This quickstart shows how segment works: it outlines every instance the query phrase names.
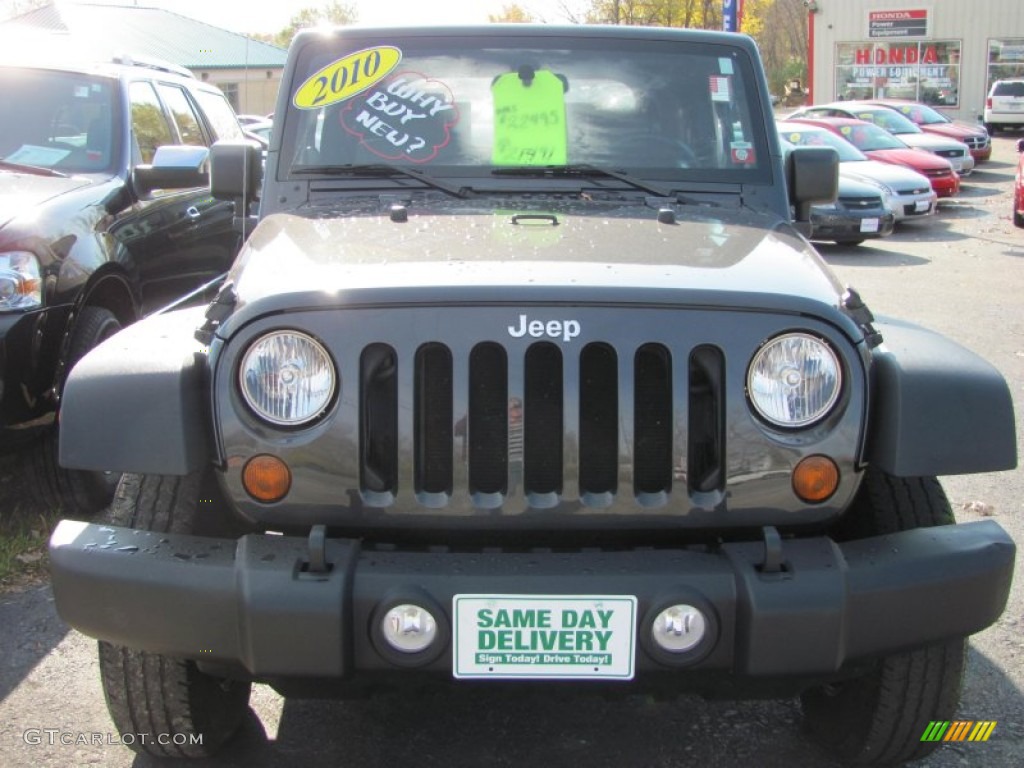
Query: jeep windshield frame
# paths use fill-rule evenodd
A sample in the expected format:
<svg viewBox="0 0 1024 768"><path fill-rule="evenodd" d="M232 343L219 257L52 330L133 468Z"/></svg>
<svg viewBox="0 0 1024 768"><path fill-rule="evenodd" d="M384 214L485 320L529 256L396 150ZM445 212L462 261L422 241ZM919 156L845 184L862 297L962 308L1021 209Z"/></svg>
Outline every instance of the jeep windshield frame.
<svg viewBox="0 0 1024 768"><path fill-rule="evenodd" d="M339 180L335 168L383 165L407 168L458 189L487 190L499 176L504 192L519 172L522 183L535 191L538 175L522 174L521 169L591 169L639 188L666 190L777 183L775 142L763 118L759 80L749 52L720 33L673 35L662 30L622 34L621 28L582 35L571 29L532 29L514 25L474 29L475 35L448 30L340 30L332 34L307 37L296 57L288 91L278 101L284 119L271 168L278 181L317 179L319 167L342 188L366 185L356 173Z"/></svg>

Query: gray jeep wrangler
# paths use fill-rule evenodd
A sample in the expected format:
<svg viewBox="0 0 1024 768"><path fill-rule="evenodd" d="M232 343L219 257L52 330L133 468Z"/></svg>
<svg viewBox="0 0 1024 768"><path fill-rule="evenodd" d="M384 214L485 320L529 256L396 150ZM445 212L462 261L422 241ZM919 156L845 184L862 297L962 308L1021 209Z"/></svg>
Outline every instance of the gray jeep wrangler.
<svg viewBox="0 0 1024 768"><path fill-rule="evenodd" d="M299 35L290 52L262 182L260 150L241 141L213 148L212 194L233 200L247 242L212 305L150 317L110 339L76 365L64 393L60 452L66 467L126 472L106 521L62 521L52 537L53 588L61 617L99 641L103 684L115 725L121 732L175 734L135 746L157 754L200 757L221 748L242 720L253 681L295 696L362 693L380 685L587 681L597 690L800 695L811 731L846 760L881 763L916 758L936 745L920 739L930 721L954 717L968 636L992 624L1006 603L1016 548L993 520L956 525L936 475L1004 470L1017 464L1012 401L1002 376L974 354L933 333L898 321L875 319L855 291L842 288L805 238L810 206L836 194L836 158L828 148L781 153L757 48L744 36L671 29L513 26L353 30Z"/></svg>

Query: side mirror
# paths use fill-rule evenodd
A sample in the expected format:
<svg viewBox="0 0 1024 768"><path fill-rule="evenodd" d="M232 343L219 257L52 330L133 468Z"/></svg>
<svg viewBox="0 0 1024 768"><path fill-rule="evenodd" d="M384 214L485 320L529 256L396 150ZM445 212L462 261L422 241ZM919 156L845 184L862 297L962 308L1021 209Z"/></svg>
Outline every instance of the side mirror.
<svg viewBox="0 0 1024 768"><path fill-rule="evenodd" d="M182 189L205 186L209 179L208 166L209 150L206 146L169 145L159 147L154 155L152 164L136 166L132 173L132 182L137 194L141 197L149 196L156 189Z"/></svg>
<svg viewBox="0 0 1024 768"><path fill-rule="evenodd" d="M1017 143L1017 149L1018 153L1024 153L1024 139L1019 139Z"/></svg>
<svg viewBox="0 0 1024 768"><path fill-rule="evenodd" d="M249 139L217 141L211 148L210 157L210 191L212 196L217 199L233 201L235 208L235 226L240 230L244 229L244 223L248 221L250 204L259 197L263 171L262 148L257 141Z"/></svg>
<svg viewBox="0 0 1024 768"><path fill-rule="evenodd" d="M831 202L836 199L838 191L839 167L838 153L832 147L810 147L802 146L793 148L786 158L786 167L790 204L796 209L796 222L806 222L810 220L810 209L812 205Z"/></svg>

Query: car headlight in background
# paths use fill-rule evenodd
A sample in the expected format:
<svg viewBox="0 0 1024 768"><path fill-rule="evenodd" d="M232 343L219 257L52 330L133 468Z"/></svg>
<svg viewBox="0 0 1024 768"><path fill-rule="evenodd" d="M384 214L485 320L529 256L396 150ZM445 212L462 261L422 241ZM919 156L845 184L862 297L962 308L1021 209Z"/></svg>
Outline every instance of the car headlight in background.
<svg viewBox="0 0 1024 768"><path fill-rule="evenodd" d="M32 309L41 305L41 284L39 264L35 254L23 251L0 253L0 311Z"/></svg>
<svg viewBox="0 0 1024 768"><path fill-rule="evenodd" d="M805 333L790 333L775 338L765 343L754 357L748 369L747 380L748 395L755 410L764 419L774 425L791 428L810 425L827 415L838 399L841 385L841 369L837 356L824 341Z"/></svg>
<svg viewBox="0 0 1024 768"><path fill-rule="evenodd" d="M293 331L276 331L257 339L243 356L239 377L241 391L246 402L258 416L271 423L284 426L297 426L317 418L330 403L335 393L336 374L332 360L323 346L309 335Z"/></svg>

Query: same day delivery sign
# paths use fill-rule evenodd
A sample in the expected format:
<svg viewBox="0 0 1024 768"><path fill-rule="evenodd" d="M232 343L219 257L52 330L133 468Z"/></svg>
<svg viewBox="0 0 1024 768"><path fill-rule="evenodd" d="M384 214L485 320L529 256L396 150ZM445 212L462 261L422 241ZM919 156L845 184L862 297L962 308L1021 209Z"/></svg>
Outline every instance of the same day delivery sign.
<svg viewBox="0 0 1024 768"><path fill-rule="evenodd" d="M634 648L637 602L634 596L616 596L456 595L453 600L455 618L454 657L454 677L467 678L594 678L629 679L633 677Z"/></svg>

